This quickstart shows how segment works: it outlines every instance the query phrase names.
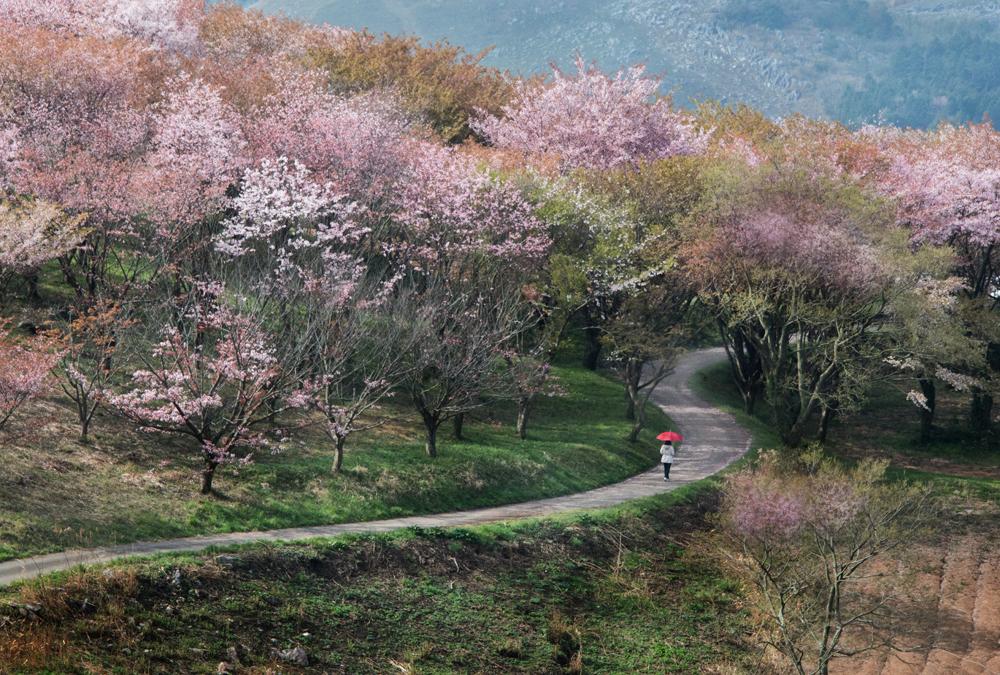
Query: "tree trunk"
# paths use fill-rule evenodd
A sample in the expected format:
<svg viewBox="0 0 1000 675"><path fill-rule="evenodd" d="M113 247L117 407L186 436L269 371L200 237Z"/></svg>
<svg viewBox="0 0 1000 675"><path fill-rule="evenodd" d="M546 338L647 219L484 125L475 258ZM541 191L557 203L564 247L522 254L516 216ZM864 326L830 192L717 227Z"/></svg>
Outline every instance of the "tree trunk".
<svg viewBox="0 0 1000 675"><path fill-rule="evenodd" d="M730 331L723 321L719 321L719 329L730 363L732 376L743 400L744 410L748 415L752 415L761 392L762 365L760 356L753 344L741 330Z"/></svg>
<svg viewBox="0 0 1000 675"><path fill-rule="evenodd" d="M639 397L639 389L643 367L643 362L630 358L626 363L624 377L625 381L626 411L625 415L626 419L635 422L637 419L637 401Z"/></svg>
<svg viewBox="0 0 1000 675"><path fill-rule="evenodd" d="M346 438L342 437L337 437L335 443L335 453L332 468L332 473L337 474L341 473L344 457L344 449L346 442Z"/></svg>
<svg viewBox="0 0 1000 675"><path fill-rule="evenodd" d="M629 442L634 443L638 441L641 432L645 425L645 415L642 413L638 413L632 427L628 438Z"/></svg>
<svg viewBox="0 0 1000 675"><path fill-rule="evenodd" d="M428 457L435 458L437 457L437 426L428 426L426 430L426 437L425 450Z"/></svg>
<svg viewBox="0 0 1000 675"><path fill-rule="evenodd" d="M589 326L583 329L585 340L583 362L584 367L590 370L596 370L599 364L602 348L600 341L600 331L597 327ZM589 323L589 315L587 319Z"/></svg>
<svg viewBox="0 0 1000 675"><path fill-rule="evenodd" d="M929 442L932 434L936 405L936 388L933 380L927 379L920 379L919 382L922 393L926 399L926 408L919 408L920 420L920 442L925 443Z"/></svg>
<svg viewBox="0 0 1000 675"><path fill-rule="evenodd" d="M28 286L28 300L33 303L41 303L41 297L39 293L39 276L37 272L28 274L25 278Z"/></svg>
<svg viewBox="0 0 1000 675"><path fill-rule="evenodd" d="M527 438L527 426L530 409L530 398L526 397L521 397L518 402L518 407L516 429L518 437L523 440Z"/></svg>
<svg viewBox="0 0 1000 675"><path fill-rule="evenodd" d="M970 411L970 421L972 429L978 432L982 432L989 431L992 425L992 417L993 399L992 395L981 392L975 392L973 396Z"/></svg>
<svg viewBox="0 0 1000 675"><path fill-rule="evenodd" d="M835 405L828 405L824 407L821 415L820 424L817 436L817 441L822 444L825 444L827 440L830 424L836 415L836 409Z"/></svg>
<svg viewBox="0 0 1000 675"><path fill-rule="evenodd" d="M801 424L797 422L787 427L789 428L780 431L780 436L784 444L792 449L801 446L804 435L804 431Z"/></svg>
<svg viewBox="0 0 1000 675"><path fill-rule="evenodd" d="M215 471L219 463L212 460L206 460L205 468L202 473L202 477L201 494L206 495L211 494L213 490L213 481Z"/></svg>
<svg viewBox="0 0 1000 675"><path fill-rule="evenodd" d="M85 414L80 417L80 433L79 442L83 444L89 444L89 428L91 420L90 415Z"/></svg>
<svg viewBox="0 0 1000 675"><path fill-rule="evenodd" d="M464 440L464 413L461 413L453 418L453 435L455 440Z"/></svg>
<svg viewBox="0 0 1000 675"><path fill-rule="evenodd" d="M636 409L635 402L630 392L630 384L626 386L626 404L625 419L633 422L636 418Z"/></svg>

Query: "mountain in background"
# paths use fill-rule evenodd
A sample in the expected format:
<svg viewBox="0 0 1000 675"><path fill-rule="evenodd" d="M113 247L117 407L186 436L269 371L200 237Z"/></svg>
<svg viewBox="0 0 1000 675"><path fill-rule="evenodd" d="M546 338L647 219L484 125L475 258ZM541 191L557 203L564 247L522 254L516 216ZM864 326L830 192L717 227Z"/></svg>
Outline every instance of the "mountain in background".
<svg viewBox="0 0 1000 675"><path fill-rule="evenodd" d="M577 53L609 70L641 62L664 79L679 104L710 97L729 103L745 102L776 117L796 112L837 119L853 124L880 121L925 128L943 120L960 122L1000 116L1000 0L244 0L246 5L311 21L381 32L414 34L430 42L445 38L474 52L493 46L486 63L521 74L543 72L547 63L569 64Z"/></svg>

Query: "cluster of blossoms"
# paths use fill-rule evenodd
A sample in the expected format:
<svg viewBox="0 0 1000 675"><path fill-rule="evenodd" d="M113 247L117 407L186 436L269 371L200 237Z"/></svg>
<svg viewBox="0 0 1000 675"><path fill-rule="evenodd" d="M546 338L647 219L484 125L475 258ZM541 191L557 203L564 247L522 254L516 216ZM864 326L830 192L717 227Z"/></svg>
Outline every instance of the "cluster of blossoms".
<svg viewBox="0 0 1000 675"><path fill-rule="evenodd" d="M69 216L54 204L40 200L23 200L18 202L0 201L0 289L3 288L5 277L15 274L27 274L35 271L47 262L64 254L76 246L84 236L80 224L82 218Z"/></svg>
<svg viewBox="0 0 1000 675"><path fill-rule="evenodd" d="M630 68L610 77L578 58L575 74L567 74L555 69L551 83L540 88L533 84L521 84L516 102L505 108L502 117L485 115L472 123L473 129L498 147L516 149L534 155L556 155L564 168L605 169L678 155L698 154L706 149L708 135L698 131L685 115L674 110L665 98L649 104L659 91L661 81L645 76L643 66Z"/></svg>
<svg viewBox="0 0 1000 675"><path fill-rule="evenodd" d="M29 345L14 340L7 335L7 325L0 322L0 429L4 428L16 411L23 405L44 392L52 370L61 356L50 341L41 340Z"/></svg>
<svg viewBox="0 0 1000 675"><path fill-rule="evenodd" d="M846 526L863 511L866 498L862 489L850 475L830 470L802 474L782 467L776 457L764 454L758 466L727 478L721 511L725 524L741 537L757 542L773 542L792 539L802 534L835 530Z"/></svg>
<svg viewBox="0 0 1000 675"><path fill-rule="evenodd" d="M250 319L221 307L213 307L200 314L197 333L191 336L171 327L164 330L162 340L154 346L147 360L147 368L132 373L132 388L121 394L108 393L108 402L124 416L151 431L188 434L196 439L210 464L247 460L249 455L237 451L270 446L268 437L251 429L274 396L273 385L281 373L274 349L263 332Z"/></svg>
<svg viewBox="0 0 1000 675"><path fill-rule="evenodd" d="M39 27L100 36L113 39L118 37L137 38L157 48L186 51L194 48L197 44L199 22L204 13L205 5L204 0L1 0L0 5L0 17L25 27Z"/></svg>

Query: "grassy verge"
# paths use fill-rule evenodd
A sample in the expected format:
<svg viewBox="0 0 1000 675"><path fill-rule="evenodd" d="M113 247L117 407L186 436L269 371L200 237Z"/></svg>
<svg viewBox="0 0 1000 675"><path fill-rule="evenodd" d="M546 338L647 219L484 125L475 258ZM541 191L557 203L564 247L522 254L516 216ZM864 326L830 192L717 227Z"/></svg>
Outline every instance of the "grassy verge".
<svg viewBox="0 0 1000 675"><path fill-rule="evenodd" d="M1000 504L1000 454L990 450L987 442L963 430L964 400L959 396L946 392L939 397L937 429L930 443L918 443L919 422L913 408L895 388L880 386L875 388L865 408L855 415L836 421L831 427L827 450L845 461L855 461L861 457L881 457L890 460L889 474L893 479L926 482L940 495ZM757 414L750 416L743 411L742 402L732 382L728 364L722 363L700 372L691 384L702 397L734 415L740 423L752 431L754 448L775 448L781 446L780 439L768 422L766 405L759 405Z"/></svg>
<svg viewBox="0 0 1000 675"><path fill-rule="evenodd" d="M0 663L29 672L216 672L220 662L228 662L230 672L386 672L429 673L472 672L560 673L581 665L588 672L700 673L752 669L740 637L745 630L735 588L707 563L684 551L689 534L703 527L705 514L713 508L713 492L702 485L619 508L537 521L450 530L409 530L387 535L352 537L290 545L242 547L224 555L166 556L52 577L0 595ZM310 666L295 668L280 653L299 647L306 653Z"/></svg>
<svg viewBox="0 0 1000 675"><path fill-rule="evenodd" d="M441 456L433 461L423 455L421 429L401 401L388 411L394 422L370 434L357 436L349 446L342 475L331 475L329 445L315 428L296 435L296 442L278 455L260 454L254 463L238 470L226 467L216 479L220 495L206 498L196 495L198 462L178 439L141 434L111 416L99 419L93 443L84 446L75 440L72 413L64 401L48 400L22 418L0 446L0 493L0 560L76 547L201 534L349 522L489 506L577 492L624 479L653 465L657 457L652 435L668 424L664 415L654 408L649 410L649 430L636 445L625 441L628 430L620 384L593 372L564 365L555 369L568 396L540 400L526 442L515 438L512 409L499 407L468 422L465 441L452 441L443 429Z"/></svg>

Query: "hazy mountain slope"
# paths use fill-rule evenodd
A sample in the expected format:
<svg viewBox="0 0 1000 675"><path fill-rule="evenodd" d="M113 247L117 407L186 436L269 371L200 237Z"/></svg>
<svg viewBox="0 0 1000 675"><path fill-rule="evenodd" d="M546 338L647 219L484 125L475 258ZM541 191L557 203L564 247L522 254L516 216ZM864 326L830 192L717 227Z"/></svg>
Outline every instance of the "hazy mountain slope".
<svg viewBox="0 0 1000 675"><path fill-rule="evenodd" d="M795 111L856 121L881 116L900 123L926 125L940 118L977 118L987 111L1000 115L1000 42L997 36L1000 0L532 0L259 0L246 3L267 11L281 11L297 17L383 32L409 32L427 39L447 38L474 51L494 44L489 63L520 72L535 72L554 59L565 65L577 52L609 69L641 61L667 78L667 83L680 101L708 97L748 102L774 115ZM970 48L970 38L982 42Z"/></svg>

